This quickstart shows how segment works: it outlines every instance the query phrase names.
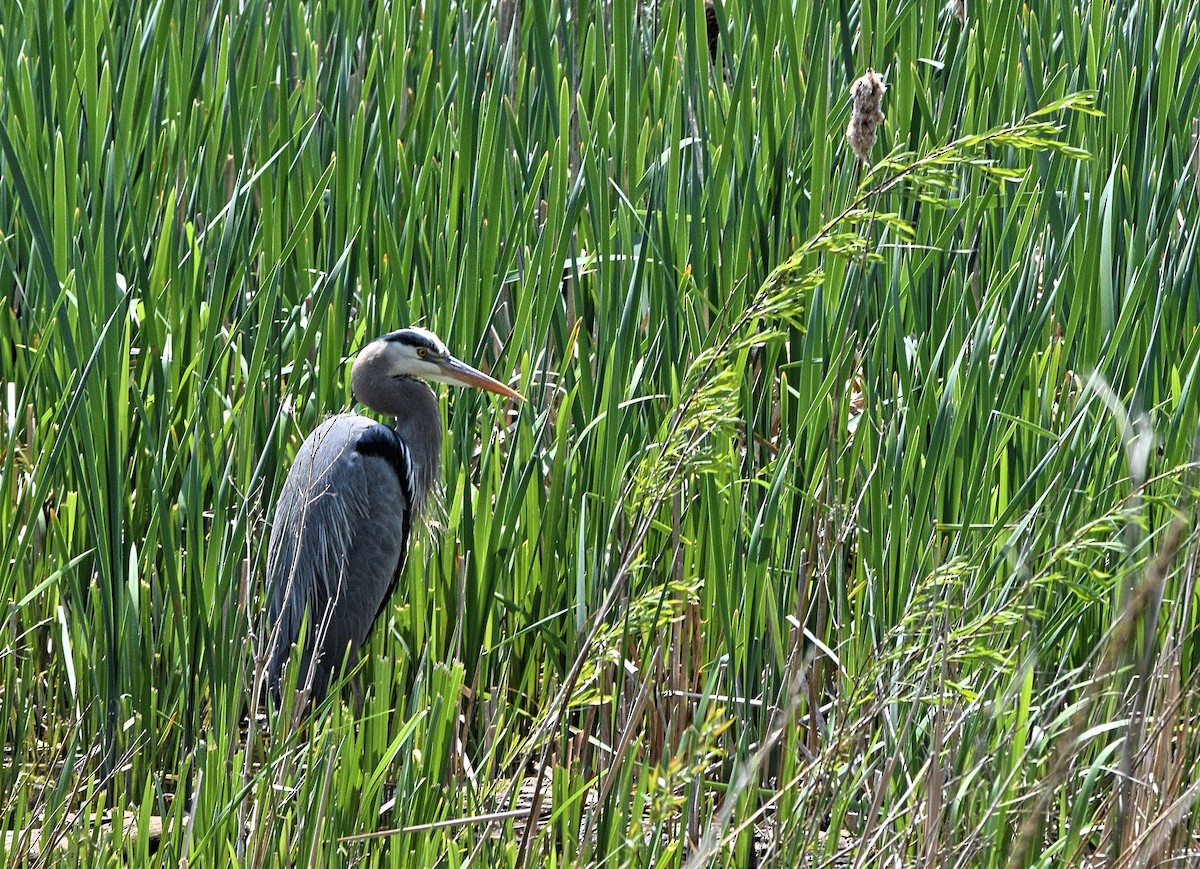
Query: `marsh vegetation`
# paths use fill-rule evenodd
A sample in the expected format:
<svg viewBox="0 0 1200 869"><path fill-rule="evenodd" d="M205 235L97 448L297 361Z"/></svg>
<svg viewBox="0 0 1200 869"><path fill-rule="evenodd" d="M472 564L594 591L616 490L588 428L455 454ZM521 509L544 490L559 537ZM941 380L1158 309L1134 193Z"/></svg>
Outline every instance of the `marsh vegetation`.
<svg viewBox="0 0 1200 869"><path fill-rule="evenodd" d="M1 864L69 859L92 865L640 866L1137 865L1195 854L1198 764L1196 472L1200 363L1200 5L1196 1L780 4L754 1L468 2L0 2L0 794ZM414 534L406 572L366 651L362 717L336 691L302 726L252 697L270 514L297 446L327 415L350 407L347 360L371 338L420 323L529 399L522 405L444 393L443 494L430 529ZM851 149L851 85L872 67L885 83L881 124Z"/></svg>

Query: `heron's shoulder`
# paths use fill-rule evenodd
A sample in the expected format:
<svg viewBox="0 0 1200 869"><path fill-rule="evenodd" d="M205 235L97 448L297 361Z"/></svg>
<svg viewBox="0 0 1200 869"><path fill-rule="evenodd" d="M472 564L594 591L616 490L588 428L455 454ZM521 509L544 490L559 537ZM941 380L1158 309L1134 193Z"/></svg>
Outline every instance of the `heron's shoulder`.
<svg viewBox="0 0 1200 869"><path fill-rule="evenodd" d="M389 465L395 473L405 495L411 502L412 459L408 448L401 437L390 427L380 424L361 429L356 439L354 449L360 456L380 458Z"/></svg>
<svg viewBox="0 0 1200 869"><path fill-rule="evenodd" d="M408 451L405 444L392 428L381 424L377 424L373 426L365 427L357 432L354 445L357 452L363 455L378 456L392 461L394 457L404 463L408 463Z"/></svg>
<svg viewBox="0 0 1200 869"><path fill-rule="evenodd" d="M404 495L411 500L413 465L410 452L403 440L390 426L357 414L345 413L328 418L312 432L298 455L293 471L304 465L300 478L310 480L314 486L331 486L344 491L351 481L366 475L367 482L380 480L373 469L379 461L393 470Z"/></svg>
<svg viewBox="0 0 1200 869"><path fill-rule="evenodd" d="M348 412L334 415L327 418L313 431L313 435L320 433L328 434L338 432L356 436L364 431L375 428L380 428L391 431L389 427L373 419L354 413Z"/></svg>
<svg viewBox="0 0 1200 869"><path fill-rule="evenodd" d="M393 432L390 428L374 420L354 414L346 413L328 418L310 433L296 456L296 466L314 464L321 469L332 470L333 466L352 459L359 452L357 443L364 438L386 439Z"/></svg>
<svg viewBox="0 0 1200 869"><path fill-rule="evenodd" d="M304 451L316 453L329 450L344 451L352 449L362 435L377 428L385 432L392 431L388 427L374 420L352 413L344 413L327 418L307 436Z"/></svg>

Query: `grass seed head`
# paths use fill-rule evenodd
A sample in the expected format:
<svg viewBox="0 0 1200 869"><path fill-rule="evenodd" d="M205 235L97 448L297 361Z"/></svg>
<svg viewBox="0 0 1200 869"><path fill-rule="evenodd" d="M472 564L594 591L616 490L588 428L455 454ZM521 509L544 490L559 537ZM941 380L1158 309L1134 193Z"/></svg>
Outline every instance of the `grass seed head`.
<svg viewBox="0 0 1200 869"><path fill-rule="evenodd" d="M886 89L886 84L881 76L870 68L853 83L850 90L853 103L852 115L846 131L846 137L852 149L861 161L866 162L876 139L878 126L884 121L884 115L881 110L881 102Z"/></svg>

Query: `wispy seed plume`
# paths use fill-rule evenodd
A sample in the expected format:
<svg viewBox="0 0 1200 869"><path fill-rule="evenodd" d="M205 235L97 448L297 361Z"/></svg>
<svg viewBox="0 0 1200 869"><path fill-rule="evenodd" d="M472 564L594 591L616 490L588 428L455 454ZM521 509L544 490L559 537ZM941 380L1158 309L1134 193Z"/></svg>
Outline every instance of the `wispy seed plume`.
<svg viewBox="0 0 1200 869"><path fill-rule="evenodd" d="M846 132L847 140L854 152L861 161L867 162L870 151L876 141L877 129L883 122L885 117L881 110L881 102L886 89L886 84L881 76L869 68L865 73L853 83L850 89L853 105L852 114Z"/></svg>

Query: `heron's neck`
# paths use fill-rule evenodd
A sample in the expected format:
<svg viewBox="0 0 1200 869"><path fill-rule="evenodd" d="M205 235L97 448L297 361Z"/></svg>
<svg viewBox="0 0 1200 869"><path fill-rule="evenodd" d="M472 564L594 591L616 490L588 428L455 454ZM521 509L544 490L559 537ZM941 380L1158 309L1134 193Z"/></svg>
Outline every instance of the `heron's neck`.
<svg viewBox="0 0 1200 869"><path fill-rule="evenodd" d="M379 413L395 417L395 431L408 449L411 462L410 477L414 512L420 512L436 488L439 480L442 433L440 414L435 394L425 383L414 378L381 376L355 368L352 377L352 389L357 400Z"/></svg>

